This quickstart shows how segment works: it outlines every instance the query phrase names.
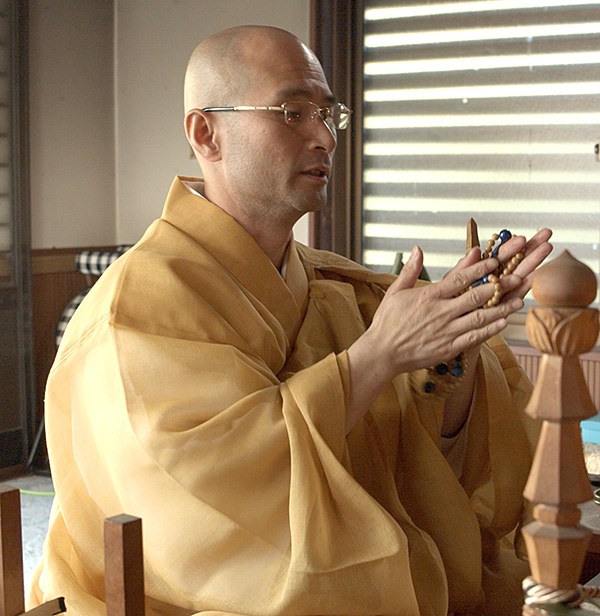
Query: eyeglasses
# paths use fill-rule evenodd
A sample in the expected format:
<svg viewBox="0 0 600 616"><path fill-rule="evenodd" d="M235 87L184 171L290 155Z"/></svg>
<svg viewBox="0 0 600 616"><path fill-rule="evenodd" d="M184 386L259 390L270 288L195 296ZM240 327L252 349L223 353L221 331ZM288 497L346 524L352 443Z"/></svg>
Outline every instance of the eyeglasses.
<svg viewBox="0 0 600 616"><path fill-rule="evenodd" d="M251 111L269 111L280 112L284 114L285 122L290 125L296 125L310 121L314 121L319 117L332 129L337 129L342 130L348 127L352 110L347 107L342 103L338 103L324 107L320 107L316 104L308 101L294 101L284 103L279 106L241 106L219 107L207 107L202 109L203 112Z"/></svg>

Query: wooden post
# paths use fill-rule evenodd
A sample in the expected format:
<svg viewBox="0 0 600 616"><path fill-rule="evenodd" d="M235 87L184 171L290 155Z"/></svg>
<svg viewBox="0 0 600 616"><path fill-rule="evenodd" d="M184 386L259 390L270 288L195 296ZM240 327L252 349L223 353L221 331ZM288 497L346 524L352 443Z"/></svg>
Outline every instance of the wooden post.
<svg viewBox="0 0 600 616"><path fill-rule="evenodd" d="M0 486L0 543L1 547L0 556L0 616L17 616L24 612L24 585L22 551L21 515L19 490L8 486Z"/></svg>
<svg viewBox="0 0 600 616"><path fill-rule="evenodd" d="M24 588L20 493L18 489L7 486L0 486L0 616L52 616L65 612L66 608L64 598L60 597L47 602L27 612L24 612Z"/></svg>
<svg viewBox="0 0 600 616"><path fill-rule="evenodd" d="M104 525L105 551L105 584L107 616L144 616L145 606L144 576L142 534L142 520L138 518L123 514L106 519Z"/></svg>
<svg viewBox="0 0 600 616"><path fill-rule="evenodd" d="M565 251L556 259L541 267L535 274L532 291L539 306L530 309L526 321L527 332L530 343L543 353L536 385L526 410L528 414L543 421L540 438L524 495L534 506L534 521L523 529L533 580L557 590L571 590L577 587L591 532L579 525L580 515L578 504L591 500L592 494L583 456L583 449L579 422L596 414L581 368L578 355L590 351L595 344L599 330L598 311L586 307L595 299L597 283L592 271Z"/></svg>

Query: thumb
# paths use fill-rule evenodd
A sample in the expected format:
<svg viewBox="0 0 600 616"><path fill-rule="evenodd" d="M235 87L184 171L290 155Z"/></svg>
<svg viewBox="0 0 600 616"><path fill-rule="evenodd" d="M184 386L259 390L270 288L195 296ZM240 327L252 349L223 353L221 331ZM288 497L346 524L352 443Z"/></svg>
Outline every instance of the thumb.
<svg viewBox="0 0 600 616"><path fill-rule="evenodd" d="M423 253L421 249L418 245L415 245L407 262L402 268L398 277L391 286L390 288L394 287L396 290L412 288L416 283L423 266Z"/></svg>

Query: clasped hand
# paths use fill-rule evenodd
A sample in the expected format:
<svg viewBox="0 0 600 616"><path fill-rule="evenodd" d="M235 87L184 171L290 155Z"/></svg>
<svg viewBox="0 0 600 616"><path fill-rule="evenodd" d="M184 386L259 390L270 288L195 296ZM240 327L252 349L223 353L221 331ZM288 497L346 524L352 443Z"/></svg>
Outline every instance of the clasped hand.
<svg viewBox="0 0 600 616"><path fill-rule="evenodd" d="M423 262L423 252L416 246L397 279L388 289L368 329L348 350L348 357L352 387L347 419L347 431L351 430L373 402L382 389L398 374L431 366L450 359L465 351L472 355L481 344L504 329L507 324L506 317L523 306L523 298L530 289L534 271L553 249L550 244L551 230L542 229L528 241L522 236L515 236L501 246L497 258L482 259L479 248L472 249L440 282L415 287ZM501 278L503 297L499 304L490 308L480 309L494 294L494 284L488 283L470 288L472 284L510 260L519 251L525 255L512 274ZM453 412L447 412L449 432L454 432L454 427L462 425L472 388L472 372L464 386L446 406Z"/></svg>
<svg viewBox="0 0 600 616"><path fill-rule="evenodd" d="M384 361L393 376L449 360L465 350L479 345L507 327L506 317L523 307L523 298L530 288L533 272L553 249L548 241L551 236L550 229L543 229L528 241L522 236L513 237L501 247L497 258L482 259L479 248L472 249L440 282L421 286L415 285L423 264L423 253L417 245L397 279L389 288L375 316L368 333L374 352L384 353ZM503 298L497 306L479 310L494 294L494 287L491 283L468 288L476 281L497 269L499 265L509 261L520 250L525 255L513 273L501 279Z"/></svg>

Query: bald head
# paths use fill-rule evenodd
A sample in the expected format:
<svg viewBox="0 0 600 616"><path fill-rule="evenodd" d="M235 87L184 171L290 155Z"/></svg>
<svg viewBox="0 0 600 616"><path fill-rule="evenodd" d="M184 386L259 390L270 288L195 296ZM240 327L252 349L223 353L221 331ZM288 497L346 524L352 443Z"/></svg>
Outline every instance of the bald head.
<svg viewBox="0 0 600 616"><path fill-rule="evenodd" d="M318 65L318 61L311 50L294 35L278 28L263 26L240 26L217 33L204 40L194 50L188 64L185 80L184 95L185 112L195 108L240 104L245 94L258 86L262 72L274 68L278 57L284 54L298 54L305 57L307 61Z"/></svg>
<svg viewBox="0 0 600 616"><path fill-rule="evenodd" d="M204 196L235 218L258 243L276 266L280 266L295 223L304 214L321 208L327 197L327 188L333 154L337 145L336 132L321 114L303 116L296 122L291 121L285 104L304 101L320 108L333 102L334 98L322 68L314 53L291 33L272 27L244 26L230 29L211 36L196 47L189 61L185 83L185 133L202 170ZM221 113L239 106L250 113ZM204 110L208 107L226 108Z"/></svg>

